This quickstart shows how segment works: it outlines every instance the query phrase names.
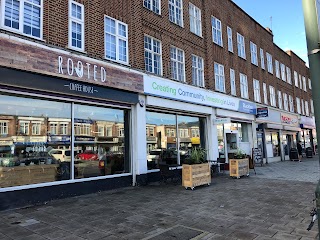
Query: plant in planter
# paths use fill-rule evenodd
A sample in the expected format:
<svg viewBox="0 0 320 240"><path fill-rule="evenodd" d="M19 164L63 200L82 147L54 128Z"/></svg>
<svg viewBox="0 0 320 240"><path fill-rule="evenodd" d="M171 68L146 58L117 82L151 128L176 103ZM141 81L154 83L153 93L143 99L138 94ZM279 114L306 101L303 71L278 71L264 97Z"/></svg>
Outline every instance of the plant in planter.
<svg viewBox="0 0 320 240"><path fill-rule="evenodd" d="M236 153L234 153L234 159L229 159L230 172L230 176L240 178L240 176L244 176L245 175L249 176L249 159L244 151L238 148Z"/></svg>
<svg viewBox="0 0 320 240"><path fill-rule="evenodd" d="M186 159L186 164L183 164L182 173L182 185L187 189L189 186L192 190L197 186L203 185L205 184L210 185L211 181L211 175L210 166L208 162L206 162L206 150L202 148L193 148L191 151L190 155Z"/></svg>
<svg viewBox="0 0 320 240"><path fill-rule="evenodd" d="M247 157L246 153L242 150L239 148L238 148L236 153L234 153L234 159L243 159Z"/></svg>

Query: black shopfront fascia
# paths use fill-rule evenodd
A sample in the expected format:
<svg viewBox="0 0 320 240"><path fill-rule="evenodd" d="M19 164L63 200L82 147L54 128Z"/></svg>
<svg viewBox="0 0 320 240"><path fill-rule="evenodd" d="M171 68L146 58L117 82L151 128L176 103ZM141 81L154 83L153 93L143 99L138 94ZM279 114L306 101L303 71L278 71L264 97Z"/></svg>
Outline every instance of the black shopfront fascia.
<svg viewBox="0 0 320 240"><path fill-rule="evenodd" d="M80 82L37 74L11 69L0 67L0 89L4 89L35 94L39 93L46 96L62 97L67 99L90 100L91 102L110 103L120 106L129 106L138 103L138 94L114 89L88 83ZM41 187L34 187L17 190L12 190L0 192L0 210L1 210L42 203L54 199L70 197L72 196L86 194L128 186L132 185L132 176L122 176L124 177L109 178L90 181L78 182L67 184L56 185ZM124 116L128 120L130 116ZM129 136L130 133L126 132Z"/></svg>

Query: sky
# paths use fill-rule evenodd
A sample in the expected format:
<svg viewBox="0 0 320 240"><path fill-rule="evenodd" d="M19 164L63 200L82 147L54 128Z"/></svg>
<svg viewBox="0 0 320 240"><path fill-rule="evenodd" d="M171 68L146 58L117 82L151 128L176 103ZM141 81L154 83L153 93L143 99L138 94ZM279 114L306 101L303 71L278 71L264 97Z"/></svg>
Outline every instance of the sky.
<svg viewBox="0 0 320 240"><path fill-rule="evenodd" d="M308 61L306 39L305 33L303 11L302 4L302 0L232 0L236 4L261 25L264 27L269 27L273 32L274 38L273 40L275 44L285 51L290 49L308 64Z"/></svg>

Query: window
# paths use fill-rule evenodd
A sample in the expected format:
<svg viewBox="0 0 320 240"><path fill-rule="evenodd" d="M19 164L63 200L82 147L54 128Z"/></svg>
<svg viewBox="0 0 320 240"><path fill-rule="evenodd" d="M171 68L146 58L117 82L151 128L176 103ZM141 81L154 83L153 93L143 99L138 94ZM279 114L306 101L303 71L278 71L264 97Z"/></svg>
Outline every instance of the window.
<svg viewBox="0 0 320 240"><path fill-rule="evenodd" d="M50 126L50 135L58 135L58 123L52 123L51 121Z"/></svg>
<svg viewBox="0 0 320 240"><path fill-rule="evenodd" d="M314 106L312 98L310 101L310 108L311 114L314 114Z"/></svg>
<svg viewBox="0 0 320 240"><path fill-rule="evenodd" d="M183 14L182 7L182 0L169 0L169 20L174 23L182 27L183 27L183 17L182 12Z"/></svg>
<svg viewBox="0 0 320 240"><path fill-rule="evenodd" d="M233 44L232 29L229 27L227 27L228 44L228 51L233 52Z"/></svg>
<svg viewBox="0 0 320 240"><path fill-rule="evenodd" d="M305 110L304 101L305 100L301 99L301 109L302 115L305 115Z"/></svg>
<svg viewBox="0 0 320 240"><path fill-rule="evenodd" d="M244 98L248 99L249 98L248 93L248 85L247 76L241 73L240 74L240 85L241 97Z"/></svg>
<svg viewBox="0 0 320 240"><path fill-rule="evenodd" d="M294 112L294 109L293 98L290 94L289 97L289 110L290 112Z"/></svg>
<svg viewBox="0 0 320 240"><path fill-rule="evenodd" d="M40 135L41 123L39 122L33 122L32 125L32 135Z"/></svg>
<svg viewBox="0 0 320 240"><path fill-rule="evenodd" d="M251 59L251 63L258 66L257 50L257 48L256 44L255 44L252 42L250 42Z"/></svg>
<svg viewBox="0 0 320 240"><path fill-rule="evenodd" d="M241 34L237 33L237 40L238 52L238 56L244 59L246 59L245 46L244 38Z"/></svg>
<svg viewBox="0 0 320 240"><path fill-rule="evenodd" d="M288 107L288 95L285 93L283 93L283 102L284 110L288 111L289 110Z"/></svg>
<svg viewBox="0 0 320 240"><path fill-rule="evenodd" d="M283 109L282 95L281 91L278 91L278 105L279 109Z"/></svg>
<svg viewBox="0 0 320 240"><path fill-rule="evenodd" d="M302 84L301 75L299 73L299 86L301 90L302 88Z"/></svg>
<svg viewBox="0 0 320 240"><path fill-rule="evenodd" d="M7 135L8 133L8 122L0 121L0 135Z"/></svg>
<svg viewBox="0 0 320 240"><path fill-rule="evenodd" d="M306 79L303 75L302 79L303 85L303 90L306 91L307 91L306 80Z"/></svg>
<svg viewBox="0 0 320 240"><path fill-rule="evenodd" d="M263 83L263 90L264 100L264 104L268 105L266 104L268 104L268 100L267 87L266 83Z"/></svg>
<svg viewBox="0 0 320 240"><path fill-rule="evenodd" d="M224 66L220 64L216 63L214 63L215 82L215 88L216 90L221 92L225 92L225 81L224 70Z"/></svg>
<svg viewBox="0 0 320 240"><path fill-rule="evenodd" d="M260 48L260 56L261 68L264 69L265 69L264 54L263 49Z"/></svg>
<svg viewBox="0 0 320 240"><path fill-rule="evenodd" d="M179 81L185 81L185 68L184 51L175 47L172 46L170 49L171 63L171 78Z"/></svg>
<svg viewBox="0 0 320 240"><path fill-rule="evenodd" d="M3 15L1 19L1 25L10 30L24 34L33 37L38 38L42 38L42 26L43 8L43 4L42 0L8 0L2 1L3 7Z"/></svg>
<svg viewBox="0 0 320 240"><path fill-rule="evenodd" d="M267 69L269 73L273 74L273 69L272 60L272 56L268 53L266 53L267 59Z"/></svg>
<svg viewBox="0 0 320 240"><path fill-rule="evenodd" d="M84 51L84 8L83 4L80 4L74 1L70 1L69 8L69 47L77 50Z"/></svg>
<svg viewBox="0 0 320 240"><path fill-rule="evenodd" d="M194 85L197 86L204 87L204 69L203 58L199 57L195 55L192 55L192 80Z"/></svg>
<svg viewBox="0 0 320 240"><path fill-rule="evenodd" d="M259 80L253 79L254 95L254 100L257 102L261 102L260 87L260 85Z"/></svg>
<svg viewBox="0 0 320 240"><path fill-rule="evenodd" d="M307 105L309 105L307 100L306 102L305 100L305 112L306 116L309 116L309 106Z"/></svg>
<svg viewBox="0 0 320 240"><path fill-rule="evenodd" d="M275 90L273 86L269 86L270 96L270 102L271 106L277 107L276 106L276 101Z"/></svg>
<svg viewBox="0 0 320 240"><path fill-rule="evenodd" d="M118 127L117 132L117 136L120 137L124 137L124 128L120 127Z"/></svg>
<svg viewBox="0 0 320 240"><path fill-rule="evenodd" d="M296 99L297 109L297 113L301 114L301 107L300 102L300 98L297 97Z"/></svg>
<svg viewBox="0 0 320 240"><path fill-rule="evenodd" d="M312 89L311 79L309 77L308 80L309 89Z"/></svg>
<svg viewBox="0 0 320 240"><path fill-rule="evenodd" d="M235 77L235 73L234 69L230 69L230 81L231 93L232 95L236 95L236 88Z"/></svg>
<svg viewBox="0 0 320 240"><path fill-rule="evenodd" d="M298 75L296 71L294 71L294 78L295 86L298 87L299 87L298 79Z"/></svg>
<svg viewBox="0 0 320 240"><path fill-rule="evenodd" d="M275 65L276 77L280 79L280 70L279 61L277 60L275 60Z"/></svg>
<svg viewBox="0 0 320 240"><path fill-rule="evenodd" d="M291 71L289 67L286 67L287 77L287 82L290 84L292 84L291 75Z"/></svg>
<svg viewBox="0 0 320 240"><path fill-rule="evenodd" d="M161 43L160 41L148 36L144 36L144 46L145 70L148 72L154 73L158 75L162 75L162 64L161 47Z"/></svg>
<svg viewBox="0 0 320 240"><path fill-rule="evenodd" d="M213 42L220 46L223 46L222 37L222 30L221 21L218 19L212 16L212 32Z"/></svg>
<svg viewBox="0 0 320 240"><path fill-rule="evenodd" d="M160 5L161 7L160 1L162 0L144 0L144 7L145 7L154 12L157 14L160 14L160 8L161 10Z"/></svg>
<svg viewBox="0 0 320 240"><path fill-rule="evenodd" d="M20 133L24 135L29 135L29 122L27 121L20 121Z"/></svg>
<svg viewBox="0 0 320 240"><path fill-rule="evenodd" d="M106 136L110 136L108 137L113 136L112 133L112 127L106 127Z"/></svg>
<svg viewBox="0 0 320 240"><path fill-rule="evenodd" d="M128 29L127 24L111 18L109 17L105 17L105 55L106 59L123 63L128 64Z"/></svg>
<svg viewBox="0 0 320 240"><path fill-rule="evenodd" d="M201 10L193 4L189 3L189 7L190 23L190 31L201 37L202 35L202 31L201 14Z"/></svg>
<svg viewBox="0 0 320 240"><path fill-rule="evenodd" d="M59 128L60 126L60 134L63 135L68 135L68 123L60 123Z"/></svg>
<svg viewBox="0 0 320 240"><path fill-rule="evenodd" d="M280 68L281 66L281 79L284 81L286 81L286 72L285 65L281 63Z"/></svg>

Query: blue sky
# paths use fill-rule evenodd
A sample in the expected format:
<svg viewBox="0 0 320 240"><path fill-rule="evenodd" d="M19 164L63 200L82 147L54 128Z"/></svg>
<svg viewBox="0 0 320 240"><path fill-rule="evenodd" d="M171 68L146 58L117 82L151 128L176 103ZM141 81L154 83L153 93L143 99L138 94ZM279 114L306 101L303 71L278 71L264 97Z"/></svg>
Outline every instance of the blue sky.
<svg viewBox="0 0 320 240"><path fill-rule="evenodd" d="M237 5L258 22L264 27L268 27L272 29L274 36L274 43L284 50L291 50L295 53L308 64L307 50L305 34L304 21L303 15L302 0L233 0ZM269 20L272 16L272 22Z"/></svg>

